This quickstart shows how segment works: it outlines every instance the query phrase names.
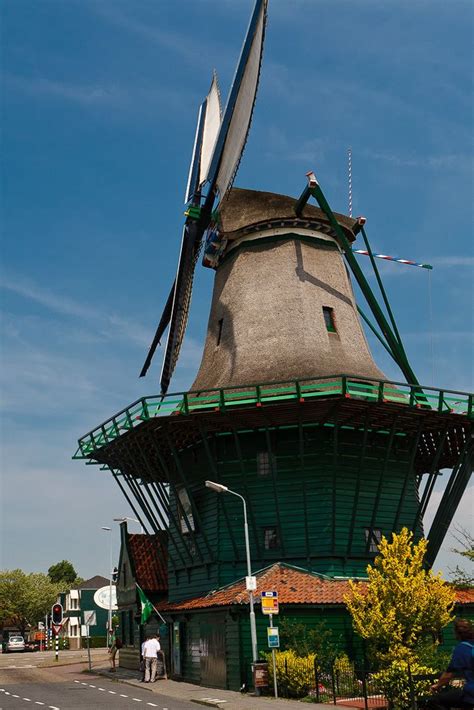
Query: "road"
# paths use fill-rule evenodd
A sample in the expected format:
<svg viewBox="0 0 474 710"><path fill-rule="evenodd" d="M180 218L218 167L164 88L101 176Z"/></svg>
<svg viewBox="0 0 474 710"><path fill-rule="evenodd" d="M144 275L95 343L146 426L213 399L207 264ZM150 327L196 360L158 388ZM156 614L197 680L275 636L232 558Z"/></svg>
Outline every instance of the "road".
<svg viewBox="0 0 474 710"><path fill-rule="evenodd" d="M8 663L2 656L0 666L0 710L40 707L46 710L79 710L104 709L123 710L138 709L149 710L153 708L160 710L196 710L196 704L186 700L180 700L157 693L152 693L147 690L116 682L102 676L95 676L82 672L87 666L81 663L43 668L31 667L39 654L22 654L20 659L15 655L15 663L11 663L13 655L8 654Z"/></svg>

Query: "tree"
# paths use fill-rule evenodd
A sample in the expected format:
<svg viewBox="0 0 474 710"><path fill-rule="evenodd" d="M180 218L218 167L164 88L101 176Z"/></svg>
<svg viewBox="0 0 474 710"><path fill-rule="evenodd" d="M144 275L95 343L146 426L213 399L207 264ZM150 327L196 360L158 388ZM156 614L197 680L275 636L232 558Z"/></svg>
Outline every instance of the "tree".
<svg viewBox="0 0 474 710"><path fill-rule="evenodd" d="M457 527L456 530L457 535L453 535L453 536L461 546L461 549L453 548L452 551L460 555L472 563L474 563L474 538L469 531L461 527ZM470 573L457 565L455 569L450 571L453 576L452 581L455 586L466 588L474 587L474 577L472 571Z"/></svg>
<svg viewBox="0 0 474 710"><path fill-rule="evenodd" d="M345 601L351 614L354 628L359 635L368 641L369 653L381 670L373 676L394 708L409 708L412 701L413 693L422 693L428 690L430 681L410 681L413 676L435 673L440 659L436 657L437 633L452 620L455 597L454 590L443 581L440 574L436 575L422 566L428 542L424 539L413 544L413 533L405 528L398 535L394 533L390 543L384 536L379 545L379 553L374 562L374 566L369 565L367 569L369 581L366 585L349 582L351 590Z"/></svg>
<svg viewBox="0 0 474 710"><path fill-rule="evenodd" d="M71 562L63 560L51 566L48 570L48 576L53 583L59 583L64 582L68 585L73 583L77 578L77 574Z"/></svg>
<svg viewBox="0 0 474 710"><path fill-rule="evenodd" d="M7 623L17 624L23 635L27 626L37 624L50 610L62 588L62 584L54 584L48 576L42 573L35 573L25 574L21 569L0 571L0 625Z"/></svg>

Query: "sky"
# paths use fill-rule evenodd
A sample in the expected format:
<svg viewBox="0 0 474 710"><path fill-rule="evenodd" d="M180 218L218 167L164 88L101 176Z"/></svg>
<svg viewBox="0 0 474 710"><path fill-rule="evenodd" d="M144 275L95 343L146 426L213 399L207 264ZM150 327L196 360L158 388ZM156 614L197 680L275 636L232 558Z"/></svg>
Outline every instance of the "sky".
<svg viewBox="0 0 474 710"><path fill-rule="evenodd" d="M42 571L61 559L70 559L82 577L108 573L109 545L118 556L119 534L113 517L134 516L109 473L71 459L80 436L140 396L158 393L162 350L145 380L137 378L175 274L183 219L183 201L198 106L207 92L214 67L225 99L254 2L242 0L4 0L1 11L2 155L0 303L1 311L1 478L0 567ZM473 392L473 266L472 211L473 173L472 0L401 0L383 3L373 0L270 0L264 60L251 131L235 185L299 196L305 185L305 173L313 168L334 211L348 212L347 149L353 148L353 212L368 217L366 228L373 250L431 264L433 272L381 261L381 271L414 372L423 385ZM214 272L198 267L186 340L170 391L181 391L190 385L199 365L207 322ZM374 357L387 376L401 381L401 373L369 334ZM447 573L458 561L449 550L456 544L450 533L434 567ZM456 524L469 527L473 506L472 485L460 504ZM439 480L427 518L428 525L446 482L446 474Z"/></svg>

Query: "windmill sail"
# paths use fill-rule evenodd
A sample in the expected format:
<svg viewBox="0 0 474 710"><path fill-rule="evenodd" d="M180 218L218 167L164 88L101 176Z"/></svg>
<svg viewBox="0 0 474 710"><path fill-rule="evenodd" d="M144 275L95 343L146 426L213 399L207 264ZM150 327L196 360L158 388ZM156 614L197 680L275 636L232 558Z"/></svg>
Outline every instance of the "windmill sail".
<svg viewBox="0 0 474 710"><path fill-rule="evenodd" d="M221 127L214 151L209 171L208 179L212 190L217 187L221 200L230 188L235 177L246 142L249 130L258 87L263 51L267 8L268 0L257 0L249 25L224 113Z"/></svg>
<svg viewBox="0 0 474 710"><path fill-rule="evenodd" d="M215 71L207 97L201 105L199 111L196 132L185 197L185 203L191 201L206 180L212 153L220 127L222 111L216 71Z"/></svg>
<svg viewBox="0 0 474 710"><path fill-rule="evenodd" d="M216 72L214 72L210 89L206 101L206 118L203 133L200 164L199 179L199 187L201 187L206 180L214 148L221 124L222 112L220 96Z"/></svg>
<svg viewBox="0 0 474 710"><path fill-rule="evenodd" d="M214 75L209 92L200 109L186 194L186 201L193 200L193 206L198 208L200 203L200 190L206 180L208 184L207 196L200 216L189 214L184 227L177 273L174 288L172 307L169 319L170 325L161 375L161 388L163 395L167 391L179 354L187 325L195 266L197 261L204 232L210 222L216 192L223 198L230 187L237 171L248 133L257 91L260 72L268 0L256 0L222 121L217 77ZM145 365L150 364L152 355L151 348Z"/></svg>

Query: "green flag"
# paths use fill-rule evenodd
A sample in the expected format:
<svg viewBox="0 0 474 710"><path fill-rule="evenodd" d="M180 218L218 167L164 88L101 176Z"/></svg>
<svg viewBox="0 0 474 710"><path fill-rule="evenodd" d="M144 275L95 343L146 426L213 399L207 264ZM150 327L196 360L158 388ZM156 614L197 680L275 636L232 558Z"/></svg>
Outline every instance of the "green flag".
<svg viewBox="0 0 474 710"><path fill-rule="evenodd" d="M148 599L140 587L137 584L137 587L141 604L141 623L145 624L153 613L154 607L152 603Z"/></svg>

